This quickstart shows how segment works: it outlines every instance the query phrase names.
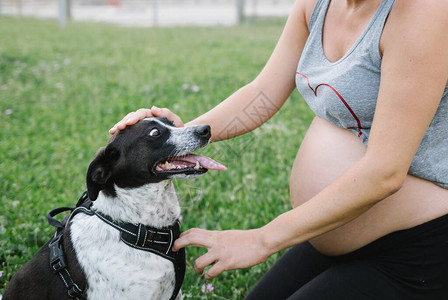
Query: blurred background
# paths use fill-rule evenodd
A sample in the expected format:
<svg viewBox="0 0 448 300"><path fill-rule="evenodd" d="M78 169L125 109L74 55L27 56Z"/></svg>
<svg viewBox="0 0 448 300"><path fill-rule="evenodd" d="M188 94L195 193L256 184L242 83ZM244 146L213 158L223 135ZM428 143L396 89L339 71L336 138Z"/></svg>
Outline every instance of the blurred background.
<svg viewBox="0 0 448 300"><path fill-rule="evenodd" d="M54 228L49 226L45 217L48 211L57 207L74 205L85 188L86 169L98 148L105 145L110 136L107 130L130 111L154 105L170 108L185 121L189 121L213 107L257 76L269 58L281 33L294 0L0 0L0 289L0 297L13 274L43 246L54 233ZM260 128L238 138L213 144L197 152L211 157L227 166L227 172L211 172L197 179L174 181L182 210L182 230L195 227L217 230L259 228L290 208L289 193L289 174L297 150L314 115L295 90L279 112ZM195 274L193 268L195 259L206 252L203 248L187 247L187 272L183 286L184 300L242 299L282 253L274 254L266 262L249 269L228 271L210 282Z"/></svg>
<svg viewBox="0 0 448 300"><path fill-rule="evenodd" d="M294 0L0 0L0 14L12 16L22 16L42 18L59 18L60 26L65 26L67 20L82 21L106 22L130 26L139 26L143 27L158 26L180 26L191 25L202 26L235 25L249 18L268 17L283 17L288 15Z"/></svg>

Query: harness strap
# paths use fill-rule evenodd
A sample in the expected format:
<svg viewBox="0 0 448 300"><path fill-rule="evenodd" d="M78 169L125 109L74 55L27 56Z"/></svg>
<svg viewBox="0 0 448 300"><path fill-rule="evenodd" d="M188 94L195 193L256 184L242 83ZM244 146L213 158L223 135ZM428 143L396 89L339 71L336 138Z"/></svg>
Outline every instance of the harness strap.
<svg viewBox="0 0 448 300"><path fill-rule="evenodd" d="M79 212L88 210L85 206L92 204L84 202L83 205L75 208L69 207L63 207L52 210L47 215L47 219L49 224L57 228L56 233L50 241L48 246L50 250L50 267L54 274L56 274L60 276L67 290L67 293L69 297L79 300L85 300L86 298L84 293L73 280L68 270L62 243L64 229L72 217ZM54 218L57 215L66 211L72 212L67 216L61 222ZM84 197L84 193L80 199Z"/></svg>
<svg viewBox="0 0 448 300"><path fill-rule="evenodd" d="M120 223L113 220L108 216L101 213L99 211L93 210L94 214L104 222L120 231L122 241L129 246L140 250L152 252L173 261L174 260L171 254L171 250L174 240L178 238L180 234L180 223L179 221L168 227L160 229L140 224L137 225L128 223Z"/></svg>
<svg viewBox="0 0 448 300"><path fill-rule="evenodd" d="M47 215L48 223L58 229L49 244L50 252L50 266L54 273L59 275L62 279L67 289L67 294L71 297L80 300L86 300L84 293L72 279L68 271L62 243L63 232L65 227L68 223L76 214L81 212L92 216L94 215L104 222L120 231L120 239L129 246L137 249L154 253L171 261L174 265L176 282L174 290L170 300L174 300L177 296L180 290L184 277L186 269L185 256L185 250L181 249L177 252L172 252L172 246L174 242L179 236L181 232L181 225L178 219L173 225L161 229L139 224L123 223L114 221L111 217L103 214L96 210L91 209L92 202L88 197L87 192L84 192L79 199L76 207L63 207L52 210ZM72 212L60 222L53 217L66 211Z"/></svg>
<svg viewBox="0 0 448 300"><path fill-rule="evenodd" d="M117 223L108 216L94 210L92 210L96 216L106 223L120 231L120 239L129 246L140 250L154 253L167 259L173 263L175 271L175 288L171 297L170 300L174 300L177 296L181 288L184 278L186 270L185 255L185 249L181 249L177 252L172 252L172 246L174 242L179 236L181 232L181 225L178 220L172 225L163 229L159 229L143 225L144 224Z"/></svg>

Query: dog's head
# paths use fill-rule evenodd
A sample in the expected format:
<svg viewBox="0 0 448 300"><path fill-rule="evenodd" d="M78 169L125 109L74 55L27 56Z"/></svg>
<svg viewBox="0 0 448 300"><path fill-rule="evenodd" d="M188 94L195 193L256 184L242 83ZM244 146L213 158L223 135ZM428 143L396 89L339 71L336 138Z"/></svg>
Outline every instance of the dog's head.
<svg viewBox="0 0 448 300"><path fill-rule="evenodd" d="M165 118L146 118L134 125L128 127L112 136L107 146L100 149L89 166L86 179L89 198L95 200L101 190L108 195L115 195L115 185L124 188L134 188L150 183L156 183L160 181L177 177L190 177L202 175L209 169L220 170L226 170L224 166L206 157L190 153L208 144L211 136L210 125L201 125L176 128L172 122Z"/></svg>

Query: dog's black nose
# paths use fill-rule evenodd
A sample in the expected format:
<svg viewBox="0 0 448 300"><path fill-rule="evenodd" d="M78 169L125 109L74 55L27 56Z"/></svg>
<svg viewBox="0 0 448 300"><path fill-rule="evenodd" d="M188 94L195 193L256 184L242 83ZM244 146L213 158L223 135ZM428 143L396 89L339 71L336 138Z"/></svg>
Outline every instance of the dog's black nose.
<svg viewBox="0 0 448 300"><path fill-rule="evenodd" d="M195 134L200 137L203 138L209 139L211 136L211 130L209 125L200 125L195 128Z"/></svg>

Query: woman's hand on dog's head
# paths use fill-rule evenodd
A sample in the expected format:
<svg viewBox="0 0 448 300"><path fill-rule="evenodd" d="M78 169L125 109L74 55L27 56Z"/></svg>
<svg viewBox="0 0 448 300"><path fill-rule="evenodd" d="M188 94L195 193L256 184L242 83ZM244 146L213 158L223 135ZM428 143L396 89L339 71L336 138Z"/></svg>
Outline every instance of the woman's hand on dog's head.
<svg viewBox="0 0 448 300"><path fill-rule="evenodd" d="M129 113L120 121L112 127L109 131L110 134L114 134L117 130L122 130L128 126L132 125L145 118L150 117L165 117L174 122L175 127L184 127L183 123L179 116L172 112L167 108L159 108L154 105L151 109L147 109L143 108L137 110L137 111Z"/></svg>

